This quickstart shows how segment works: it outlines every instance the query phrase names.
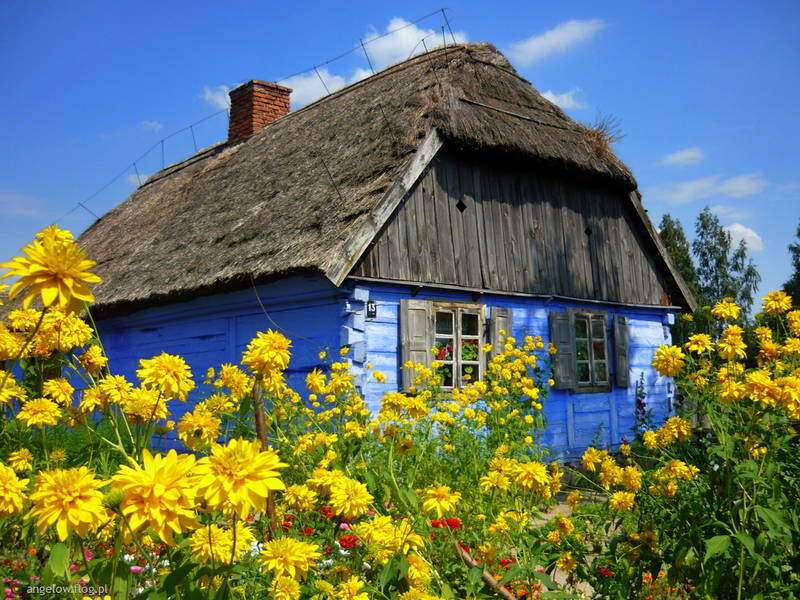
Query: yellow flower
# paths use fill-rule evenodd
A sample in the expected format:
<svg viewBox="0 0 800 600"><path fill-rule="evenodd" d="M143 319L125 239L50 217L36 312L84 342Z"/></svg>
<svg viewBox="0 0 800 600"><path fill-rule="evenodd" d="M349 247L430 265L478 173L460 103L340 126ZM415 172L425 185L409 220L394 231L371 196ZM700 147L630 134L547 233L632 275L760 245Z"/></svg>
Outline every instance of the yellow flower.
<svg viewBox="0 0 800 600"><path fill-rule="evenodd" d="M418 554L412 552L406 556L406 560L409 566L406 576L407 580L412 587L423 587L428 585L432 579L432 575L430 567L426 561Z"/></svg>
<svg viewBox="0 0 800 600"><path fill-rule="evenodd" d="M199 527L194 514L196 492L194 479L190 476L195 463L195 456L185 454L179 455L172 449L165 455L152 455L146 448L142 454L143 466L130 467L124 464L112 478L114 488L122 491L124 495L120 508L128 519L131 529L135 532L150 527L168 544L174 544L174 534L179 533Z"/></svg>
<svg viewBox="0 0 800 600"><path fill-rule="evenodd" d="M354 576L349 579L338 584L334 597L337 600L369 600L369 597L367 593L362 593L361 591L366 584L356 576Z"/></svg>
<svg viewBox="0 0 800 600"><path fill-rule="evenodd" d="M346 356L350 351L350 348L347 346L343 346L339 351L339 356L342 357Z"/></svg>
<svg viewBox="0 0 800 600"><path fill-rule="evenodd" d="M23 448L11 453L8 458L8 462L12 469L17 472L21 472L29 470L32 468L33 460L33 455L27 448Z"/></svg>
<svg viewBox="0 0 800 600"><path fill-rule="evenodd" d="M280 333L269 329L266 333L258 332L256 338L252 339L243 355L242 363L249 367L251 371L257 375L264 376L267 372L286 369L290 359L290 353L291 341Z"/></svg>
<svg viewBox="0 0 800 600"><path fill-rule="evenodd" d="M508 490L510 484L509 480L505 474L499 471L489 470L486 475L481 478L479 483L480 487L486 490L493 489L498 489L502 491Z"/></svg>
<svg viewBox="0 0 800 600"><path fill-rule="evenodd" d="M425 513L431 514L435 513L440 519L446 513L453 511L461 498L460 492L452 492L449 486L442 485L440 486L433 486L423 490L422 509Z"/></svg>
<svg viewBox="0 0 800 600"><path fill-rule="evenodd" d="M710 335L701 333L690 336L688 340L683 346L689 351L699 355L705 352L708 352L712 350L714 345Z"/></svg>
<svg viewBox="0 0 800 600"><path fill-rule="evenodd" d="M624 512L632 510L635 502L635 494L630 492L616 492L609 498L609 508L615 512Z"/></svg>
<svg viewBox="0 0 800 600"><path fill-rule="evenodd" d="M640 490L642 486L642 471L633 466L628 466L624 468L622 475L622 484L629 492L636 492Z"/></svg>
<svg viewBox="0 0 800 600"><path fill-rule="evenodd" d="M666 376L673 377L677 376L685 364L684 360L685 356L681 350L675 346L665 346L661 345L656 351L655 356L651 364L661 375Z"/></svg>
<svg viewBox="0 0 800 600"><path fill-rule="evenodd" d="M271 592L271 597L275 600L299 600L301 593L300 584L292 577L281 576L276 578L272 585Z"/></svg>
<svg viewBox="0 0 800 600"><path fill-rule="evenodd" d="M51 462L58 465L64 463L67 459L67 455L64 449L59 448L53 450L50 454L49 458Z"/></svg>
<svg viewBox="0 0 800 600"><path fill-rule="evenodd" d="M259 559L264 568L273 572L276 577L287 575L292 578L303 579L315 562L321 556L317 546L288 537L279 537L264 543Z"/></svg>
<svg viewBox="0 0 800 600"><path fill-rule="evenodd" d="M56 425L61 415L61 410L55 402L44 398L37 398L25 402L16 417L28 426Z"/></svg>
<svg viewBox="0 0 800 600"><path fill-rule="evenodd" d="M314 509L318 497L317 493L306 485L298 484L289 486L286 490L283 497L284 501L290 509L300 512L306 512Z"/></svg>
<svg viewBox="0 0 800 600"><path fill-rule="evenodd" d="M197 450L213 443L219 435L221 420L213 415L210 411L197 407L193 412L185 413L178 424L178 431L179 437L190 450Z"/></svg>
<svg viewBox="0 0 800 600"><path fill-rule="evenodd" d="M372 374L374 378L378 383L382 383L386 382L387 378L385 374L377 370L372 372Z"/></svg>
<svg viewBox="0 0 800 600"><path fill-rule="evenodd" d="M783 291L773 291L761 299L764 301L763 306L763 311L770 315L778 315L790 310L792 306L792 298Z"/></svg>
<svg viewBox="0 0 800 600"><path fill-rule="evenodd" d="M240 518L245 518L251 510L265 511L270 490L286 489L277 470L288 466L280 460L276 452L270 448L262 452L260 442L256 440L231 439L227 446L215 445L210 456L202 458L198 463L195 472L198 476L198 493L212 509L217 508L234 511Z"/></svg>
<svg viewBox="0 0 800 600"><path fill-rule="evenodd" d="M23 506L26 500L25 493L29 479L19 479L13 469L0 463L0 516L9 517L22 512Z"/></svg>
<svg viewBox="0 0 800 600"><path fill-rule="evenodd" d="M197 530L192 535L189 542L193 557L199 558L201 562L210 562L223 563L228 562L231 556L232 542L232 538L229 531L221 528L218 525L212 524L208 526Z"/></svg>
<svg viewBox="0 0 800 600"><path fill-rule="evenodd" d="M571 552L563 552L559 557L556 563L556 567L566 572L570 572L574 570L577 566L577 562L573 556Z"/></svg>
<svg viewBox="0 0 800 600"><path fill-rule="evenodd" d="M527 463L519 463L513 474L515 483L523 489L530 490L545 497L546 498L550 496L550 478L547 472L547 468L545 464L540 462L531 462Z"/></svg>
<svg viewBox="0 0 800 600"><path fill-rule="evenodd" d="M569 506L574 509L576 505L577 505L581 498L581 493L577 490L573 490L568 496L566 501Z"/></svg>
<svg viewBox="0 0 800 600"><path fill-rule="evenodd" d="M315 394L320 394L324 395L328 392L326 375L320 370L315 368L307 374L305 381L308 389Z"/></svg>
<svg viewBox="0 0 800 600"><path fill-rule="evenodd" d="M92 345L82 354L77 357L79 364L89 373L94 374L107 365L108 359L102 353L100 346Z"/></svg>
<svg viewBox="0 0 800 600"><path fill-rule="evenodd" d="M98 387L110 403L123 404L133 389L133 385L127 381L125 377L120 375L109 375L98 382Z"/></svg>
<svg viewBox="0 0 800 600"><path fill-rule="evenodd" d="M59 240L52 236L44 236L43 239L34 241L23 248L24 257L16 257L9 262L0 265L11 270L3 277L20 277L8 291L8 298L13 300L21 291L28 289L23 301L23 307L28 308L31 302L39 294L44 306L56 305L68 310L75 310L81 301L94 302L94 297L84 283L98 283L102 279L89 271L96 263L85 258L85 254L74 242L67 240Z"/></svg>
<svg viewBox="0 0 800 600"><path fill-rule="evenodd" d="M653 450L658 447L658 438L655 431L645 431L643 434L643 442L645 446L648 450Z"/></svg>
<svg viewBox="0 0 800 600"><path fill-rule="evenodd" d="M45 381L42 386L42 390L43 396L49 398L59 404L66 406L70 406L72 402L72 397L74 389L65 378L56 378Z"/></svg>
<svg viewBox="0 0 800 600"><path fill-rule="evenodd" d="M214 387L227 387L233 400L238 401L242 399L249 391L252 386L252 381L250 377L238 367L234 365L225 363L220 368L219 378L214 383Z"/></svg>
<svg viewBox="0 0 800 600"><path fill-rule="evenodd" d="M40 473L36 480L35 490L30 496L33 506L27 517L37 519L37 526L42 535L49 528L55 525L58 538L62 541L66 540L70 532L74 531L79 537L84 538L91 532L96 530L112 516L103 506L103 493L98 490L108 482L96 479L93 473L86 466L73 469L59 469Z"/></svg>
<svg viewBox="0 0 800 600"><path fill-rule="evenodd" d="M581 459L583 467L590 472L595 472L597 464L602 462L608 455L607 450L599 450L590 446L583 454Z"/></svg>
<svg viewBox="0 0 800 600"><path fill-rule="evenodd" d="M330 496L330 502L331 506L337 514L349 519L354 519L362 515L367 513L374 499L372 495L368 492L366 485L350 478L341 478L334 483L331 487Z"/></svg>
<svg viewBox="0 0 800 600"><path fill-rule="evenodd" d="M739 318L741 310L741 308L734 303L732 298L724 298L721 302L717 303L711 310L711 314L718 319L733 321Z"/></svg>
<svg viewBox="0 0 800 600"><path fill-rule="evenodd" d="M143 386L154 388L158 390L167 398L185 400L187 395L195 386L190 368L182 357L163 353L150 359L143 359L139 360L140 368L136 373Z"/></svg>
<svg viewBox="0 0 800 600"><path fill-rule="evenodd" d="M133 388L121 403L121 409L131 422L135 423L146 424L164 419L169 416L169 411L167 407L167 400L161 397L160 392L154 389L142 388Z"/></svg>

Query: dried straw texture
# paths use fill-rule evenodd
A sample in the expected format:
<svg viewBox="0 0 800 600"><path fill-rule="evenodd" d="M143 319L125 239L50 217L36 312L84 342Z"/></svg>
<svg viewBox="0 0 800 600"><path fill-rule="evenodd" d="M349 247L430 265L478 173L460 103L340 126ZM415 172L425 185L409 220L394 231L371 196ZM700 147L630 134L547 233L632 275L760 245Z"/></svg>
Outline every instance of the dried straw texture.
<svg viewBox="0 0 800 600"><path fill-rule="evenodd" d="M399 63L276 121L239 145L219 144L151 176L134 194L91 226L78 241L99 264L95 270L105 280L95 288L100 314L110 314L250 285L251 277L260 282L291 273L313 273L331 277L347 243L403 169L433 126L452 147L501 155L578 176L588 176L630 190L636 185L628 169L613 155L594 152L586 141L585 128L572 120L520 78L504 56L489 44L471 44L442 49Z"/></svg>

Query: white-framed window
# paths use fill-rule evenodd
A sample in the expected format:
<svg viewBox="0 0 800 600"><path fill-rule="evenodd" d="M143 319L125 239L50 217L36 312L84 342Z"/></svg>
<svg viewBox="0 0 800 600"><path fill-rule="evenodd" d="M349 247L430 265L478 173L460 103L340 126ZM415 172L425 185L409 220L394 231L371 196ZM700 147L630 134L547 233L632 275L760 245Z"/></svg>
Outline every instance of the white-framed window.
<svg viewBox="0 0 800 600"><path fill-rule="evenodd" d="M434 302L432 307L434 330L433 360L442 364L436 371L442 378L442 386L447 388L463 386L470 382L481 380L483 376L484 364L481 348L484 339L483 306L475 305Z"/></svg>

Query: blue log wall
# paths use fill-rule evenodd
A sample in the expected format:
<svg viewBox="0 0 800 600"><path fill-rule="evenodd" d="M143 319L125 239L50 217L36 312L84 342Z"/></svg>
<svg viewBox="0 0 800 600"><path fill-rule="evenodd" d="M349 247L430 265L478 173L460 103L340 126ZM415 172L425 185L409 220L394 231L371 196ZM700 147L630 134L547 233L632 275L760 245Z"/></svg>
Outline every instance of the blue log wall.
<svg viewBox="0 0 800 600"><path fill-rule="evenodd" d="M557 457L580 453L598 439L602 446L616 447L623 437L631 438L634 424L636 384L643 374L647 405L658 424L672 412L672 380L658 375L650 364L655 350L659 345L670 343L669 325L674 317L672 309L658 307L642 308L609 304L570 302L554 299L542 299L490 294L483 294L477 302L486 305L513 309L513 334L518 340L526 335L541 336L549 342L548 311L581 308L607 311L610 325L615 314L630 318L630 386L626 389L613 387L609 393L576 393L551 389L544 406L548 426L541 442L550 446ZM369 299L377 303L377 317L370 319L353 314L350 319L359 326L350 339L365 340L364 362L388 375L386 383L377 383L357 362L353 367L360 375L359 380L370 409L377 410L383 393L397 390L400 378L399 300L413 296L411 287L362 281L352 289L351 296L360 300L352 306L357 314ZM454 290L423 288L414 297L421 299L475 302L470 292Z"/></svg>

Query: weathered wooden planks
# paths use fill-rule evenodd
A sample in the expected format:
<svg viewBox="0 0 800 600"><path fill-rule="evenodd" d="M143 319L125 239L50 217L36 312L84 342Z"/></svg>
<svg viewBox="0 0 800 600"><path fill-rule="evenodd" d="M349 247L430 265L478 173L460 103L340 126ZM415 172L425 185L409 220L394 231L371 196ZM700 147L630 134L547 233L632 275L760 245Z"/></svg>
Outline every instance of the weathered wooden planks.
<svg viewBox="0 0 800 600"><path fill-rule="evenodd" d="M665 287L669 274L662 273L661 259L653 254L653 245L625 193L558 178L541 171L514 171L486 165L443 150L433 160L352 272L355 276L462 286L466 288L561 296L635 304L662 305L669 292Z"/></svg>

